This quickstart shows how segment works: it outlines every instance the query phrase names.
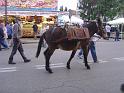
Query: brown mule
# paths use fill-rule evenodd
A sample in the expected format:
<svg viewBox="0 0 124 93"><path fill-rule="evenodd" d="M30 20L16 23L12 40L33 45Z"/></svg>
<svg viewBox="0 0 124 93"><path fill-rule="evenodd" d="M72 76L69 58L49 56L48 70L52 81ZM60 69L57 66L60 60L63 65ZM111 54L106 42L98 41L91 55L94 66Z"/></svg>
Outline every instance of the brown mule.
<svg viewBox="0 0 124 93"><path fill-rule="evenodd" d="M61 49L67 51L72 51L71 55L68 61L67 62L67 66L66 66L69 70L70 68L70 63L76 52L79 47L80 46L83 50L84 59L85 67L88 69L90 69L90 66L88 65L87 58L89 50L88 47L90 38L96 33L101 36L101 37L106 38L106 34L104 30L103 29L102 23L100 19L97 19L96 23L95 21L88 22L90 23L85 25L87 26L84 26L88 29L89 37L87 37L88 35L84 38L83 39L79 39L82 38L77 36L79 36L78 32L72 32L73 34L72 36L71 34L71 39L69 39L70 34L67 33L69 32L67 28L68 27L61 28L63 27L55 27L51 28L43 34L40 38L37 51L36 56L37 57L39 56L41 49L42 43L43 45L43 42L44 38L46 42L48 46L49 47L45 50L44 54L46 62L46 67L45 65L46 70L50 73L52 73L52 68L51 70L49 61L52 55L56 49ZM81 28L77 30L81 30L84 28ZM74 35L75 33L76 35L75 37ZM78 38L75 38L76 37Z"/></svg>

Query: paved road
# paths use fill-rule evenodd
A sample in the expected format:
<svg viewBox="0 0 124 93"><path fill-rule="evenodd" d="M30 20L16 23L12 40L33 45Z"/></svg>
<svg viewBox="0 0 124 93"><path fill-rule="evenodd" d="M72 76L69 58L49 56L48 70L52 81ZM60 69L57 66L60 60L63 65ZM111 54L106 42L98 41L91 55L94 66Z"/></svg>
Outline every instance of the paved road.
<svg viewBox="0 0 124 93"><path fill-rule="evenodd" d="M65 66L71 52L64 51L60 50L56 50L54 54L51 59L51 65L54 73L52 74L47 73L44 68L44 63L45 65L44 58L43 53L41 53L45 50L43 47L39 58L37 59L36 60L35 56L37 45L37 43L24 44L25 54L33 60L29 63L23 63L23 61L19 53L14 57L14 61L18 64L14 65L11 65L7 64L8 58L10 54L11 50L12 49L0 51L0 93L121 93L120 91L120 87L121 83L124 83L124 54L123 50L124 50L123 44L124 46L124 41L116 42L111 41L113 40L107 41L102 40L96 43L97 51L98 56L100 63L96 64L92 62L92 59L90 53L88 57L88 58L90 66L91 66L91 70L87 70L84 65L81 59L78 59L75 55L75 57L72 61L71 66L71 70L67 70Z"/></svg>

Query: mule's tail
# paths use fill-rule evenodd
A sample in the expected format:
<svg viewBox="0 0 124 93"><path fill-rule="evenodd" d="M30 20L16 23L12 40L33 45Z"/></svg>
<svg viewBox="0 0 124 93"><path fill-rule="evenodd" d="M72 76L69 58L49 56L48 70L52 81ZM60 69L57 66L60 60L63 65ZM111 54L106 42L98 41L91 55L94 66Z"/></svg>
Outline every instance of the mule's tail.
<svg viewBox="0 0 124 93"><path fill-rule="evenodd" d="M40 39L38 45L37 51L36 54L37 59L40 53L41 49L41 48L44 42L43 39L44 41L44 35L43 33L40 37Z"/></svg>

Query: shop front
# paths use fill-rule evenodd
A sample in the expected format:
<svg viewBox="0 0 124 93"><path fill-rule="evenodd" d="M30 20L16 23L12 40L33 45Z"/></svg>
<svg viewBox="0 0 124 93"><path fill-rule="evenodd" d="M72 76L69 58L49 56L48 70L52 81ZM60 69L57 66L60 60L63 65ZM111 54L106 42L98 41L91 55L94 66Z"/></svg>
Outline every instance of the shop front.
<svg viewBox="0 0 124 93"><path fill-rule="evenodd" d="M55 24L57 20L57 16L60 14L66 14L69 12L63 12L57 11L58 0L7 0L7 21L12 22L13 19L15 18L19 18L21 21L22 33L22 37L32 37L33 35L33 30L32 25L33 27L34 22L36 22L38 26L38 32L42 31L43 28L47 25L53 25ZM0 15L4 20L5 16L5 4L6 6L5 2L1 1L0 2Z"/></svg>

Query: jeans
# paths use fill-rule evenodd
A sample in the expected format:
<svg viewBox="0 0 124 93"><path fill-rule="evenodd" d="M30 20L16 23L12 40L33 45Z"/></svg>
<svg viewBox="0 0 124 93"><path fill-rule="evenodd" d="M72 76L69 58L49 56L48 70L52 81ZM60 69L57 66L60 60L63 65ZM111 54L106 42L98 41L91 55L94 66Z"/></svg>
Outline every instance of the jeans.
<svg viewBox="0 0 124 93"><path fill-rule="evenodd" d="M115 39L115 41L119 41L119 32L116 32Z"/></svg>
<svg viewBox="0 0 124 93"><path fill-rule="evenodd" d="M95 45L94 41L90 41L89 49L90 49L92 57L95 63L96 61L97 63L97 57L96 52Z"/></svg>
<svg viewBox="0 0 124 93"><path fill-rule="evenodd" d="M95 45L94 41L90 41L89 48L89 49L91 52L92 57L94 62L97 62L97 57L96 52ZM81 48L78 54L80 57L83 53L83 52L82 48Z"/></svg>
<svg viewBox="0 0 124 93"><path fill-rule="evenodd" d="M8 48L8 45L4 38L2 38L1 40L0 38L0 43L4 48Z"/></svg>
<svg viewBox="0 0 124 93"><path fill-rule="evenodd" d="M81 48L78 54L79 56L83 55L83 51L82 48Z"/></svg>

